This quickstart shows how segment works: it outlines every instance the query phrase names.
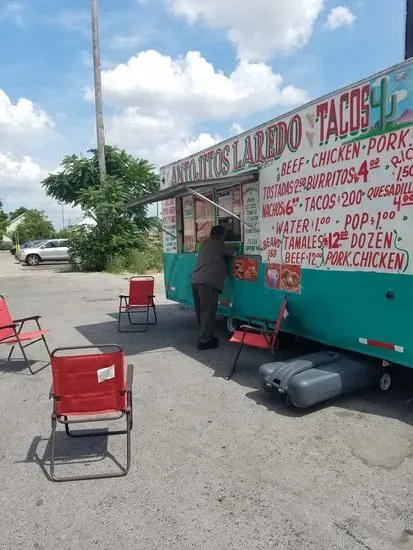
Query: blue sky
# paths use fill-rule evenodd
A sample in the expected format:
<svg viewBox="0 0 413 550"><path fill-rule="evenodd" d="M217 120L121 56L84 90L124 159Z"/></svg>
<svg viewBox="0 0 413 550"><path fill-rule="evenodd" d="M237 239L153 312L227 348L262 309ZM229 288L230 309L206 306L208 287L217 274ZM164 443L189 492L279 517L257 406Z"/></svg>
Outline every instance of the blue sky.
<svg viewBox="0 0 413 550"><path fill-rule="evenodd" d="M253 126L295 106L306 99L319 96L399 62L403 57L405 0L255 0L131 0L100 0L101 48L105 102L105 123L108 142L118 144L135 154L147 157L158 167L236 132ZM44 197L39 182L44 175L57 168L64 154L83 152L94 145L94 109L86 91L92 86L91 47L89 0L0 0L0 197L9 211L21 205L45 209L58 228L60 223L60 208ZM66 219L78 214L67 210ZM135 61L124 67L119 67L135 57Z"/></svg>

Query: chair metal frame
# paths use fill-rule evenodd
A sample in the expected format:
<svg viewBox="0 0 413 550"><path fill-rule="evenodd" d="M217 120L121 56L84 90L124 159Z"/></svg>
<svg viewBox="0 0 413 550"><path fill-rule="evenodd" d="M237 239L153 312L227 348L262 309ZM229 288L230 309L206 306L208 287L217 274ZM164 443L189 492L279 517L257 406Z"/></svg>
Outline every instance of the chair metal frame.
<svg viewBox="0 0 413 550"><path fill-rule="evenodd" d="M127 395L127 404L125 409L119 412L116 416L108 416L96 417L100 414L105 415L105 413L86 413L81 416L88 416L93 418L72 419L65 415L58 414L56 410L56 403L60 398L54 394L53 384L50 391L49 398L53 398L53 411L51 417L52 430L51 437L51 447L50 476L53 481L60 482L99 479L119 477L123 477L129 472L131 463L131 433L133 426L133 408L132 395L133 373L133 365L129 364L127 368L124 391ZM63 424L67 435L72 438L81 438L117 435L126 435L126 451L127 457L126 466L124 467L117 463L120 471L112 473L59 477L55 473L56 432L58 423ZM122 430L115 430L106 432L89 430L87 433L82 432L70 431L69 424L84 424L93 422L116 421L126 416L126 429ZM51 361L59 352L70 351L100 349L107 349L111 348L121 352L123 351L121 347L116 344L104 344L93 346L82 346L59 348L54 349L51 354Z"/></svg>
<svg viewBox="0 0 413 550"><path fill-rule="evenodd" d="M273 355L277 348L278 350L279 342L278 337L280 329L288 303L287 298L283 298L283 299L274 328L270 329L268 321L263 321L265 327L256 327L249 325L241 325L241 326L239 331L235 331L233 336L242 332L242 337L240 341L235 343L239 343L239 348L235 356L230 372L225 379L230 381L237 367L240 355L245 345L247 345L261 349L269 349ZM244 341L248 334L252 334L261 335L266 344L266 347L262 346L255 346Z"/></svg>
<svg viewBox="0 0 413 550"><path fill-rule="evenodd" d="M157 318L156 307L154 302L155 294L148 295L147 300L147 304L135 305L130 303L130 294L128 295L119 295L120 303L119 301L118 320L118 332L147 332L149 326L156 326L158 321ZM121 320L122 314L127 314L129 322L131 326L144 326L144 330L128 329L121 329ZM132 322L132 313L146 313L146 322ZM139 280L152 280L154 286L154 276L134 276L129 279L129 285L132 281ZM150 309L153 309L154 318L153 322L149 322Z"/></svg>
<svg viewBox="0 0 413 550"><path fill-rule="evenodd" d="M1 362L0 366L8 363L11 359L17 345L20 349L26 365L30 373L34 375L38 373L47 367L49 363L35 371L31 368L29 360L25 351L26 348L41 341L42 339L50 359L51 353L44 335L49 330L45 329L42 329L39 320L41 316L38 315L25 318L12 320L11 324L0 326L0 330L9 329L13 329L13 334L0 338L0 344L12 346L7 358L7 359ZM37 324L39 336L36 340L30 339L28 343L24 344L22 343L26 340L20 339L25 322L34 321ZM0 300L6 302L4 296L0 295ZM10 342L7 340L13 340Z"/></svg>

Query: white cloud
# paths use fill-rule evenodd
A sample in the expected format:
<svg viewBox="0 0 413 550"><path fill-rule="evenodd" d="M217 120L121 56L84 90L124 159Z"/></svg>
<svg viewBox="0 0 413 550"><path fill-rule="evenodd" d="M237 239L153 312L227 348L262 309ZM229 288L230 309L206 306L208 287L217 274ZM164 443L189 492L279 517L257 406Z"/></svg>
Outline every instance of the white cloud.
<svg viewBox="0 0 413 550"><path fill-rule="evenodd" d="M162 165L194 153L202 149L213 145L222 139L218 136L203 132L197 136L192 134L192 121L188 118L172 117L165 113L157 116L142 116L137 108L130 108L110 119L107 125L107 143L119 146L137 155L147 159L158 168Z"/></svg>
<svg viewBox="0 0 413 550"><path fill-rule="evenodd" d="M19 25L23 25L24 23L22 18L20 14L24 7L21 3L13 1L8 1L3 4L0 8L0 21L5 20L13 21Z"/></svg>
<svg viewBox="0 0 413 550"><path fill-rule="evenodd" d="M142 44L144 40L136 33L131 34L127 35L120 34L116 34L112 36L109 42L109 48L113 50L128 50L136 48L140 44Z"/></svg>
<svg viewBox="0 0 413 550"><path fill-rule="evenodd" d="M150 21L146 20L145 22L135 26L132 32L128 33L123 32L117 32L108 38L106 42L109 49L117 51L131 51L136 52L138 46L141 46L152 39L158 39L163 37L166 31L155 26Z"/></svg>
<svg viewBox="0 0 413 550"><path fill-rule="evenodd" d="M37 208L45 202L45 196L41 189L40 183L46 172L29 156L14 155L0 152L0 180L1 198L6 209L10 211L22 206L29 208Z"/></svg>
<svg viewBox="0 0 413 550"><path fill-rule="evenodd" d="M44 174L40 166L29 157L27 156L20 158L13 157L10 153L0 153L0 176L1 188L6 191L7 195L9 191L13 192L17 190L30 192L30 189L34 188L38 191L38 185L41 179Z"/></svg>
<svg viewBox="0 0 413 550"><path fill-rule="evenodd" d="M7 212L15 210L21 206L32 209L45 210L47 214L53 223L56 229L62 228L62 208L56 201L46 196L41 186L41 182L50 172L55 173L59 171L59 168L52 171L44 169L29 156L22 156L5 153L0 153L0 185L1 195L0 197ZM80 215L80 209L64 206L65 225L68 225L69 218L73 223Z"/></svg>
<svg viewBox="0 0 413 550"><path fill-rule="evenodd" d="M174 15L184 17L188 23L193 24L199 21L205 23L211 27L226 30L228 39L234 44L241 59L248 60L261 60L269 58L273 53L294 51L306 45L312 35L314 24L324 6L324 0L256 0L252 2L248 0L165 0Z"/></svg>
<svg viewBox="0 0 413 550"><path fill-rule="evenodd" d="M121 146L153 162L157 167L212 145L221 140L220 136L204 132L197 135L196 127L203 122L228 121L235 116L244 117L263 110L280 106L289 108L308 100L306 92L289 85L283 87L283 78L264 63L241 62L229 76L217 70L197 52L190 52L182 59L174 60L150 49L133 57L126 64L118 65L114 70L102 72L104 100L121 109L120 113L107 120L107 142ZM242 127L233 124L227 134L239 133ZM89 89L86 93L86 99L93 99L93 92Z"/></svg>
<svg viewBox="0 0 413 550"><path fill-rule="evenodd" d="M408 91L405 89L404 89L396 91L394 94L392 94L396 96L397 102L401 102L405 100L408 96ZM389 101L391 101L391 95L389 98Z"/></svg>
<svg viewBox="0 0 413 550"><path fill-rule="evenodd" d="M62 11L44 18L45 22L62 28L65 30L78 32L82 34L87 38L91 38L91 17L89 11Z"/></svg>
<svg viewBox="0 0 413 550"><path fill-rule="evenodd" d="M21 98L14 104L5 92L0 89L0 146L7 146L8 151L14 143L21 146L25 140L29 139L35 134L46 132L54 128L54 123L47 113L41 110L31 101L25 98Z"/></svg>
<svg viewBox="0 0 413 550"><path fill-rule="evenodd" d="M51 137L57 138L53 131L54 123L50 116L28 99L20 98L14 103L4 91L0 89L0 197L6 210L10 211L22 206L30 208L45 209L54 220L59 208L56 202L47 198L40 184L41 181L48 173L30 152L34 153L37 149L43 156L44 150L48 148L47 140Z"/></svg>
<svg viewBox="0 0 413 550"><path fill-rule="evenodd" d="M213 136L208 133L202 133L197 136L182 141L177 148L175 148L171 155L169 162L181 159L196 153L197 152L211 147L223 139L223 138L217 135Z"/></svg>
<svg viewBox="0 0 413 550"><path fill-rule="evenodd" d="M235 136L244 132L245 130L241 125L235 122L231 125L229 132L230 137L231 136Z"/></svg>
<svg viewBox="0 0 413 550"><path fill-rule="evenodd" d="M350 9L344 6L339 6L332 9L328 15L324 28L330 30L335 30L342 27L349 26L353 25L357 17L352 13Z"/></svg>
<svg viewBox="0 0 413 550"><path fill-rule="evenodd" d="M105 101L127 107L139 107L141 114L150 114L161 111L168 111L173 114L178 112L184 116L196 117L198 121L207 120L224 120L239 114L245 116L277 105L290 106L307 101L307 92L290 85L282 88L283 80L281 75L273 72L270 66L263 63L240 62L233 72L228 76L218 71L198 52L188 52L184 58L174 60L153 50L147 50L131 58L126 64L121 64L111 71L103 71L102 78ZM92 91L88 90L85 97L90 100L94 99Z"/></svg>
<svg viewBox="0 0 413 550"><path fill-rule="evenodd" d="M22 4L18 2L11 1L7 1L5 4L4 9L6 11L13 13L20 11L23 9L23 4Z"/></svg>

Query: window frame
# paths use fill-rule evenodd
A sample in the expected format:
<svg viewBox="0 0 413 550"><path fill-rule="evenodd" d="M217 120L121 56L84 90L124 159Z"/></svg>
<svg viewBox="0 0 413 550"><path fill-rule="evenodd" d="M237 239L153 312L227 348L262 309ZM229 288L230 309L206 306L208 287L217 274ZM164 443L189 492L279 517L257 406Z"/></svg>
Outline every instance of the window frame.
<svg viewBox="0 0 413 550"><path fill-rule="evenodd" d="M199 233L198 226L199 222L197 218L197 204L201 203L209 205L213 211L212 219L206 222L216 226L221 218L225 217L225 213L216 206L210 204L198 197L189 193L181 197L177 197L176 201L177 215L177 227L180 238L178 249L184 254L188 254L197 253L200 245L203 241L199 240L198 233ZM194 249L185 250L185 229L184 206L184 200L192 196L193 212ZM227 186L217 189L213 189L204 195L207 198L218 204L219 202L219 194L225 192L231 192L238 189L239 199L239 212L235 214L241 218L243 210L243 204L242 183L231 184L229 181ZM237 220L239 227L239 232L240 238L236 240L226 241L228 243L232 243L242 245L244 244L245 232L244 224ZM226 217L230 218L233 217L229 215ZM209 237L207 235L204 240Z"/></svg>

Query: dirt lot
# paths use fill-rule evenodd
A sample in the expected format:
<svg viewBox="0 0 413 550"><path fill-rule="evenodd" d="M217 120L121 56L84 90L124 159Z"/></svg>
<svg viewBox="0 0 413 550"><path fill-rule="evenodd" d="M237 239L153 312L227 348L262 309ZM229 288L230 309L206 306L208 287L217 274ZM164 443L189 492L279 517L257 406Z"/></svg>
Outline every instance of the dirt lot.
<svg viewBox="0 0 413 550"><path fill-rule="evenodd" d="M135 364L134 395L135 407L131 472L125 478L60 484L48 480L50 421L51 403L48 398L51 379L49 368L31 377L19 361L0 366L0 510L0 549L75 549L108 548L156 550L161 549L249 550L253 549L354 550L413 549L413 383L410 373L394 391L386 395L375 390L344 398L305 412L287 408L283 401L257 389L256 368L269 357L254 350L243 355L239 372L230 383L223 378L235 351L222 336L219 350L197 352L194 345L196 330L193 313L164 299L161 275L157 279L159 325L145 334L118 334L116 327L117 296L128 288L124 278L102 274L73 274L57 264L30 268L15 264L10 254L0 252L0 294L5 295L15 318L40 313L44 326L52 329L48 339L51 347L117 342L124 347L128 362ZM113 458L124 461L124 440L119 436L69 444L64 434L58 439L61 458L76 457L77 464L69 470L106 471L114 466ZM27 349L32 358L46 358L40 346ZM0 360L8 355L2 346ZM63 460L61 472L69 471Z"/></svg>

